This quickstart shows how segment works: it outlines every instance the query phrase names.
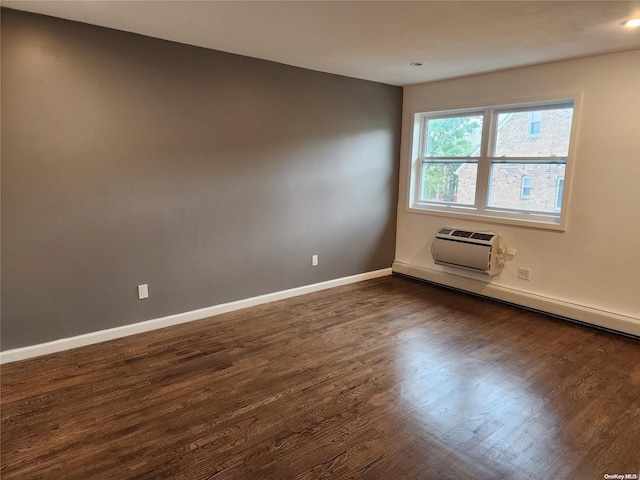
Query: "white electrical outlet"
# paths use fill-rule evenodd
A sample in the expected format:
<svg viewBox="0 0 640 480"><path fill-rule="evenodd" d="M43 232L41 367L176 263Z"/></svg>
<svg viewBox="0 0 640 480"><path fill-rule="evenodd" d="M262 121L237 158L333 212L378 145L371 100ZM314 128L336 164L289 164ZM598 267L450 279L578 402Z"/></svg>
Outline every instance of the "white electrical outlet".
<svg viewBox="0 0 640 480"><path fill-rule="evenodd" d="M312 256L312 266L317 266L318 264L318 256L319 255L315 254L313 255Z"/></svg>
<svg viewBox="0 0 640 480"><path fill-rule="evenodd" d="M143 285L138 285L138 298L141 299L145 299L149 297L148 286L148 284L141 284Z"/></svg>
<svg viewBox="0 0 640 480"><path fill-rule="evenodd" d="M518 278L524 280L529 281L531 276L531 269L527 268L519 267L518 270Z"/></svg>

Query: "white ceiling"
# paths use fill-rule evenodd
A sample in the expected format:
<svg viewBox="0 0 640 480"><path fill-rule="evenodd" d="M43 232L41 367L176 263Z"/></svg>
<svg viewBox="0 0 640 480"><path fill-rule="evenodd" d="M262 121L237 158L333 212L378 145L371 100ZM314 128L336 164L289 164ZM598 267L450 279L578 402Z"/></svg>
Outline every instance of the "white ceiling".
<svg viewBox="0 0 640 480"><path fill-rule="evenodd" d="M640 13L640 1L410 1L93 1L31 1L1 0L2 6L49 15L311 69L396 85L405 85L552 61L640 48L640 28L633 30L622 26L622 22ZM411 67L410 62L423 62L421 67Z"/></svg>

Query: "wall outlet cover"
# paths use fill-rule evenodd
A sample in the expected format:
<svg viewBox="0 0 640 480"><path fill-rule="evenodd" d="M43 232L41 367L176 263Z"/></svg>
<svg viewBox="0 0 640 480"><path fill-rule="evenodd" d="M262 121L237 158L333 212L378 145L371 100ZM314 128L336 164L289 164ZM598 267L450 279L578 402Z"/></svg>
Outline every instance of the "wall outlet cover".
<svg viewBox="0 0 640 480"><path fill-rule="evenodd" d="M148 286L148 284L141 284L143 285L138 285L138 298L141 299L145 299L149 297Z"/></svg>
<svg viewBox="0 0 640 480"><path fill-rule="evenodd" d="M527 268L519 267L518 270L518 278L520 279L529 281L531 277L531 269Z"/></svg>

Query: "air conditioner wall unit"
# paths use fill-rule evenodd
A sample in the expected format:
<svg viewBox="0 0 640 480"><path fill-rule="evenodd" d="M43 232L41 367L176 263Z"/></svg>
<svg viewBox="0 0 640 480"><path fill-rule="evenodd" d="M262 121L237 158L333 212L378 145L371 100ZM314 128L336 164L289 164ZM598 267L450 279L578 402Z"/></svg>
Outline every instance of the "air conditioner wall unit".
<svg viewBox="0 0 640 480"><path fill-rule="evenodd" d="M502 257L500 236L495 233L477 232L446 227L437 232L432 244L432 254L435 264L463 269L489 275L498 275L504 263Z"/></svg>

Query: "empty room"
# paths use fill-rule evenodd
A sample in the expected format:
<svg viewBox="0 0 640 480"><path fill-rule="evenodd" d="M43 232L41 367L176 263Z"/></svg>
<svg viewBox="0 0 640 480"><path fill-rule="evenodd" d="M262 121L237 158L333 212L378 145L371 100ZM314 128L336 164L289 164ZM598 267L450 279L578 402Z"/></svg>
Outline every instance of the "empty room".
<svg viewBox="0 0 640 480"><path fill-rule="evenodd" d="M37 1L1 0L1 226L0 477L4 479L374 479L583 480L640 478L640 1Z"/></svg>

